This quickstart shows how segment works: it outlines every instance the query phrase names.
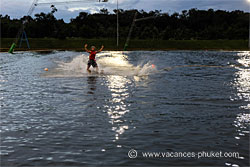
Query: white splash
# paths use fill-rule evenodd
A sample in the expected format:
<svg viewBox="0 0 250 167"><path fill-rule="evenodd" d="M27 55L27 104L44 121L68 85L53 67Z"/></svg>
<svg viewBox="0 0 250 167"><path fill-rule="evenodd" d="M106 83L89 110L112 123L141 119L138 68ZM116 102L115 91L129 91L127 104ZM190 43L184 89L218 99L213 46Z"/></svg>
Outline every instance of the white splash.
<svg viewBox="0 0 250 167"><path fill-rule="evenodd" d="M156 71L157 70L150 62L136 66L132 65L128 60L128 57L120 52L105 52L98 54L96 58L99 67L99 71L102 70L104 71L104 75L110 75L131 76L146 76ZM55 62L57 63L57 67L47 72L46 77L82 77L87 76L89 75L87 71L86 71L88 59L88 57L87 53L75 57L69 62ZM91 66L91 70L95 70L92 68Z"/></svg>

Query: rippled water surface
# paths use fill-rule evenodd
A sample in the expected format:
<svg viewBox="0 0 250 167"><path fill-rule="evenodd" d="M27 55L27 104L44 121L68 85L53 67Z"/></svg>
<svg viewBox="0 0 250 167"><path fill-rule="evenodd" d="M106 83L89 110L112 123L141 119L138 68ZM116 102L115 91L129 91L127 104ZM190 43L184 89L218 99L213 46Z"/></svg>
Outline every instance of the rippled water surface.
<svg viewBox="0 0 250 167"><path fill-rule="evenodd" d="M141 52L104 52L98 55L97 61L103 74L89 74L85 72L88 54L76 52L54 52L50 53L20 52L12 55L5 53L0 54L1 148L1 166L70 166L99 165L108 166L112 165L171 166L249 166L250 84L250 52L207 52L197 51ZM169 157L147 158L143 156L142 152L193 152L197 153L202 152L232 152L239 153L238 158L230 157L177 158ZM128 152L132 149L137 150L137 158L128 158ZM43 70L48 67L48 71Z"/></svg>

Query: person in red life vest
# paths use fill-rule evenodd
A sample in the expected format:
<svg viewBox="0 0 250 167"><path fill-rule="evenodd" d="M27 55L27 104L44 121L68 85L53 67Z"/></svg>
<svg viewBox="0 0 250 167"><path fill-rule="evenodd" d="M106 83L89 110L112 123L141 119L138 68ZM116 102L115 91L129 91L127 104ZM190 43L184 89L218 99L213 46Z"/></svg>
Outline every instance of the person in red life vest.
<svg viewBox="0 0 250 167"><path fill-rule="evenodd" d="M96 52L96 47L94 46L91 47L91 50L88 50L87 47L89 45L85 44L85 48L86 52L90 53L89 58L89 60L87 66L87 71L90 72L92 71L89 69L92 65L94 69L95 67L97 72L98 70L98 66L95 59L97 53L101 52L104 48L103 44L101 48L101 49L97 51Z"/></svg>

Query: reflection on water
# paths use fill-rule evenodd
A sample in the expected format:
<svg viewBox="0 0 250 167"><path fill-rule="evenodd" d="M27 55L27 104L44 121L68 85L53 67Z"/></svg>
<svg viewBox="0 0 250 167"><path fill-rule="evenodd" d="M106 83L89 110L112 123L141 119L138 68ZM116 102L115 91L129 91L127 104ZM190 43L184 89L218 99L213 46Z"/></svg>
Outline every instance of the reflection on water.
<svg viewBox="0 0 250 167"><path fill-rule="evenodd" d="M245 113L245 110L249 112L250 106L250 68L249 70L250 64L250 56L246 53L238 53L239 59L237 59L237 62L242 65L240 67L236 67L237 71L235 74L234 85L237 91L237 97L234 99L230 99L233 101L242 100L246 102L245 105L239 106L239 108L243 110L244 113L241 113L237 114L236 118L233 125L235 126L237 131L237 136L236 134L235 138L237 141L236 145L240 145L238 144L241 143L241 138L249 136L250 115L249 113ZM241 157L239 159L243 159L247 158L247 154ZM231 165L227 165L232 167L231 163L226 163ZM239 165L233 164L237 166Z"/></svg>
<svg viewBox="0 0 250 167"><path fill-rule="evenodd" d="M237 94L238 98L241 99L246 100L244 101L250 102L250 73L250 69L248 68L241 68L237 67L236 69L238 70L235 74L235 83L234 83L236 87L238 93ZM241 108L248 109L250 109L250 105L249 103L245 106L241 106ZM250 61L249 59L248 61Z"/></svg>
<svg viewBox="0 0 250 167"><path fill-rule="evenodd" d="M108 100L108 104L104 106L108 115L110 119L110 121L109 121L112 125L112 129L115 133L115 139L112 141L116 141L120 139L119 138L125 131L129 129L129 125L127 123L127 119L126 121L124 117L126 113L130 112L129 108L127 107L131 104L127 104L125 100L130 96L129 90L128 86L132 83L131 82L130 78L129 80L127 75L110 75L106 76L106 85L111 94L111 98ZM133 71L132 70L128 70L133 67L127 60L127 56L119 52L115 52L113 53L112 53L111 57L107 57L104 59L98 59L101 61L99 61L102 67L107 66L111 66L114 68L110 71L116 72L119 74L124 74L124 70L127 74ZM105 68L104 70L105 72L110 70L109 68ZM123 69L123 71L120 70Z"/></svg>
<svg viewBox="0 0 250 167"><path fill-rule="evenodd" d="M95 76L89 76L87 80L88 85L89 89L90 90L86 93L90 94L94 94L94 93L96 89L96 85L97 79L99 77Z"/></svg>
<svg viewBox="0 0 250 167"><path fill-rule="evenodd" d="M247 102L248 103L244 106L242 106L239 108L246 109L250 109L250 55L240 53L242 54L238 54L239 58L238 60L237 58L238 63L239 63L243 66L241 67L236 67L237 71L238 70L235 74L235 77L234 84L237 90L237 94L238 98Z"/></svg>
<svg viewBox="0 0 250 167"><path fill-rule="evenodd" d="M112 124L112 129L115 133L115 140L113 141L119 140L119 136L123 134L129 127L126 123L126 120L123 118L126 113L131 112L127 108L128 105L125 101L129 96L130 95L128 91L128 85L132 82L127 78L123 76L108 76L107 79L107 84L106 84L111 93L112 98L109 101L109 105L105 106L110 119L110 123Z"/></svg>

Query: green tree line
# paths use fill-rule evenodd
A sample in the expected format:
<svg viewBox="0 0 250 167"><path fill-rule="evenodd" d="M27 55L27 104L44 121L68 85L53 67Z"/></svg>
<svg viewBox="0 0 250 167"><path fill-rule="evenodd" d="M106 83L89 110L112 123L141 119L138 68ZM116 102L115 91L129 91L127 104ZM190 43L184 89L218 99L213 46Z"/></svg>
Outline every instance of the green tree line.
<svg viewBox="0 0 250 167"><path fill-rule="evenodd" d="M230 11L216 10L211 9L207 10L201 10L195 9L185 10L180 13L175 13L171 14L162 12L157 10L148 12L135 10L124 10L120 9L119 14L120 38L126 38L133 20L136 11L138 12L137 19L141 18L154 16L152 19L136 22L131 38L140 39L187 40L193 39L196 40L235 39L248 39L249 13L237 10L229 12ZM25 30L29 38L40 38L49 37L63 39L67 37L96 38L114 38L116 35L116 9L112 13L106 9L101 9L99 13L91 14L84 12L80 12L78 16L71 19L69 23L65 23L63 19L57 19L53 13L57 11L54 7L50 13L43 13L35 14L34 17L26 16L19 19L12 19L7 15L0 15L1 23L1 38L15 38L18 31L23 23L25 22Z"/></svg>

